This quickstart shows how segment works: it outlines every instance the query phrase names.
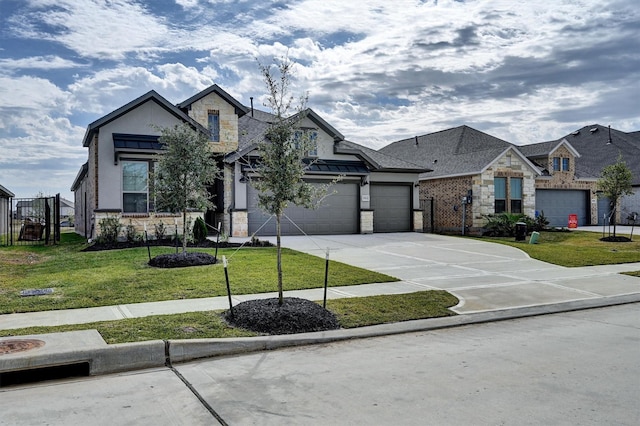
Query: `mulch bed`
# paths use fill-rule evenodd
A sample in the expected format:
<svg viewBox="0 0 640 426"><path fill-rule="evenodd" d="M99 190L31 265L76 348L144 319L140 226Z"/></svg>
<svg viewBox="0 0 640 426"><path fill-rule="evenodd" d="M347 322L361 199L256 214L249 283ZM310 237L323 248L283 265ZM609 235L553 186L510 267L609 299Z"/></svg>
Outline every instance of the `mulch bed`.
<svg viewBox="0 0 640 426"><path fill-rule="evenodd" d="M282 307L278 303L278 298L263 299L246 301L233 307L233 317L230 311L223 312L223 317L230 325L261 333L272 335L302 333L339 329L340 325L334 314L316 303L305 299L295 298L285 298Z"/></svg>
<svg viewBox="0 0 640 426"><path fill-rule="evenodd" d="M101 243L95 242L81 251L87 252L94 251L135 248L140 247L145 247L148 245L143 241L119 241L114 243ZM217 248L235 248L243 246L246 247L269 247L273 245L268 241L256 240L254 241L249 241L243 244L241 243L232 243L225 241L217 243ZM187 244L189 248L205 248L216 249L216 241L207 240L198 244L191 243ZM148 244L152 247L157 247L161 246L168 247L175 247L175 243L171 240L165 239L167 240L150 240ZM182 247L180 243L179 248Z"/></svg>
<svg viewBox="0 0 640 426"><path fill-rule="evenodd" d="M600 237L600 241L607 242L630 242L632 241L630 238L622 236L610 236L601 238Z"/></svg>
<svg viewBox="0 0 640 426"><path fill-rule="evenodd" d="M196 252L188 252L184 253L176 253L159 255L151 259L148 263L150 266L164 268L172 268L198 266L215 264L217 260L214 256L206 253Z"/></svg>

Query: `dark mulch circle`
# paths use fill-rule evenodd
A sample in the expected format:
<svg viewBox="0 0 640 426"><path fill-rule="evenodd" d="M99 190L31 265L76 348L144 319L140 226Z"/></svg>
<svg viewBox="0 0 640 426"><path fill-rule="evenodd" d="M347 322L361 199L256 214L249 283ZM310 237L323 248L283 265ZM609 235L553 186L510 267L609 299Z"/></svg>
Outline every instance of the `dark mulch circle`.
<svg viewBox="0 0 640 426"><path fill-rule="evenodd" d="M622 236L610 236L601 238L600 237L600 241L607 242L630 242L632 241L630 238Z"/></svg>
<svg viewBox="0 0 640 426"><path fill-rule="evenodd" d="M210 254L198 252L189 252L185 253L179 253L165 254L154 257L148 262L150 266L165 268L171 268L186 267L208 265L216 263L216 258Z"/></svg>
<svg viewBox="0 0 640 426"><path fill-rule="evenodd" d="M282 307L278 303L278 298L252 300L240 303L233 308L233 318L229 310L224 313L223 318L231 325L257 332L274 335L281 334L290 334L331 330L341 328L335 315L316 303L305 299L295 298L285 298Z"/></svg>

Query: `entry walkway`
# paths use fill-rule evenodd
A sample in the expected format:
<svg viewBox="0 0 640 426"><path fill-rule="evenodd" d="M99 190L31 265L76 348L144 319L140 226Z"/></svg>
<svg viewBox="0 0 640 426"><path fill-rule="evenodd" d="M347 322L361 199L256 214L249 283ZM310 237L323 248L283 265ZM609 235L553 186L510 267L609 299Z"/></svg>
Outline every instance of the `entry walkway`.
<svg viewBox="0 0 640 426"><path fill-rule="evenodd" d="M601 299L623 295L640 294L640 278L618 274L622 272L640 270L640 263L576 268L566 268L531 259L526 253L512 247L476 240L422 233L381 234L298 237L282 237L283 246L323 258L329 248L330 259L397 277L402 281L329 288L327 295L329 299L387 294L399 294L432 289L446 290L458 297L461 302L452 310L461 314L495 311L584 300ZM223 309L228 309L228 298L220 297L130 304L92 308L0 315L0 329L12 329L44 325L76 324L155 315ZM319 300L323 300L323 288L285 292L285 296ZM276 292L252 295L233 296L234 304L250 299L276 297Z"/></svg>

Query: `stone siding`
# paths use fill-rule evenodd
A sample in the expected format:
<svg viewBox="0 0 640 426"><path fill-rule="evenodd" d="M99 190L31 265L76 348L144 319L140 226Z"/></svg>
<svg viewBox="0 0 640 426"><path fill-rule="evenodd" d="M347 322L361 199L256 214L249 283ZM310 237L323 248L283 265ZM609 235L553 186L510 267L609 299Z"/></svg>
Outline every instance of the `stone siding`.
<svg viewBox="0 0 640 426"><path fill-rule="evenodd" d="M219 115L220 135L220 142L210 142L212 152L217 153L226 153L234 151L238 148L238 119L234 107L227 102L215 93L210 94L194 102L188 112L189 116L206 128L208 128L208 114L210 110L218 111Z"/></svg>
<svg viewBox="0 0 640 426"><path fill-rule="evenodd" d="M99 237L101 233L100 224L101 219L117 217L122 227L120 234L119 239L126 239L126 227L130 225L134 226L136 235L144 237L145 226L150 240L156 238L155 230L155 226L162 222L165 228L165 237L173 237L176 233L176 226L178 235L182 235L183 225L182 214L158 213L131 213L109 212L95 212L95 226L94 237ZM203 218L203 212L189 212L187 215L187 220L191 219L191 225L192 227L197 217Z"/></svg>
<svg viewBox="0 0 640 426"><path fill-rule="evenodd" d="M360 210L360 234L369 234L373 233L374 214L373 210Z"/></svg>
<svg viewBox="0 0 640 426"><path fill-rule="evenodd" d="M232 237L248 237L248 210L237 210L231 212L232 226Z"/></svg>

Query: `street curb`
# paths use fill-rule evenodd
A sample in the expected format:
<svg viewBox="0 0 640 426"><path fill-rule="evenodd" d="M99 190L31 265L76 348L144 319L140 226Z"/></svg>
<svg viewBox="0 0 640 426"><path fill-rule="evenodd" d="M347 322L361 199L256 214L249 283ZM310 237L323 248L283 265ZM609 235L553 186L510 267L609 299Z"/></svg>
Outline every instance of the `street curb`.
<svg viewBox="0 0 640 426"><path fill-rule="evenodd" d="M551 314L606 307L640 302L640 293L614 296L544 305L540 305L477 313L465 314L447 317L408 321L347 329L308 333L240 338L173 340L169 341L169 358L172 363L182 363L204 358L227 356L313 344L321 344L354 339L377 337L398 334L433 330L523 318Z"/></svg>
<svg viewBox="0 0 640 426"><path fill-rule="evenodd" d="M467 314L346 329L297 334L234 338L150 341L107 345L95 330L29 336L5 337L0 340L23 339L40 339L46 342L44 350L36 350L0 356L0 380L3 373L25 371L56 366L89 363L89 375L100 375L167 366L207 358L230 356L277 349L399 334L434 330L537 316L627 304L640 302L640 293L581 300L552 304ZM85 339L86 346L78 345L78 339Z"/></svg>

